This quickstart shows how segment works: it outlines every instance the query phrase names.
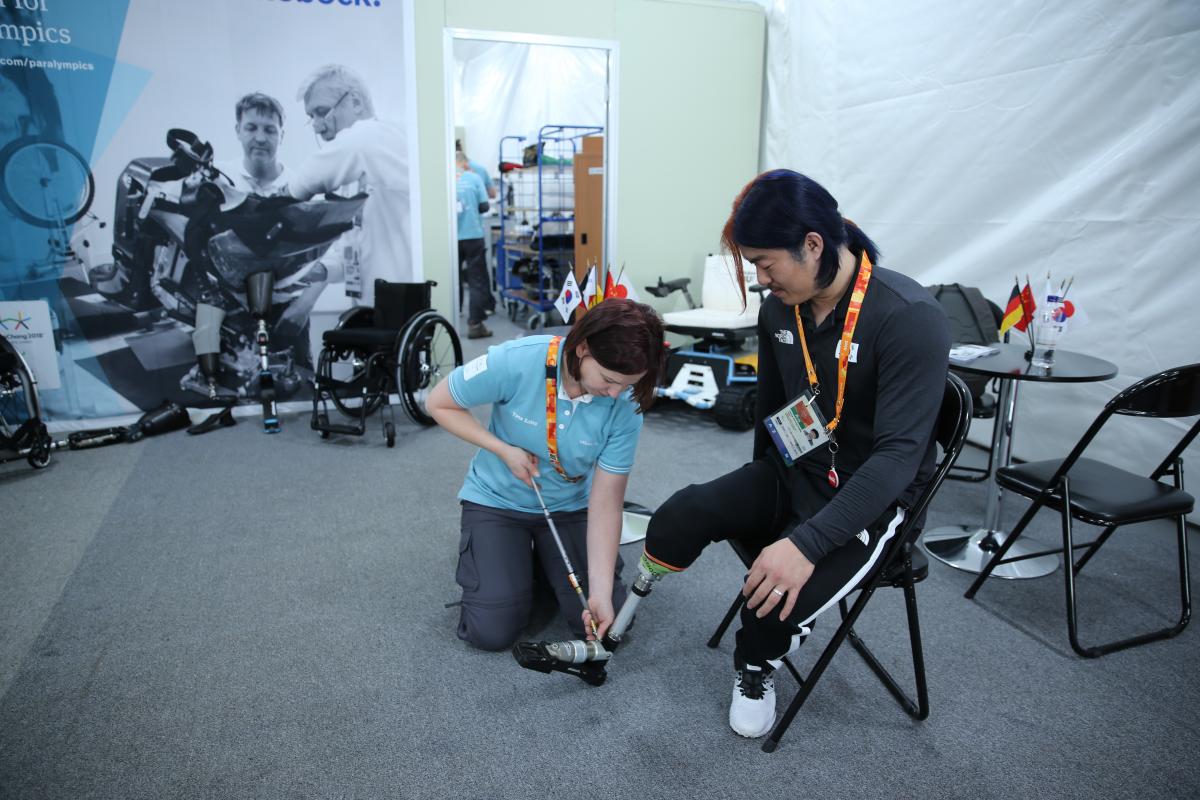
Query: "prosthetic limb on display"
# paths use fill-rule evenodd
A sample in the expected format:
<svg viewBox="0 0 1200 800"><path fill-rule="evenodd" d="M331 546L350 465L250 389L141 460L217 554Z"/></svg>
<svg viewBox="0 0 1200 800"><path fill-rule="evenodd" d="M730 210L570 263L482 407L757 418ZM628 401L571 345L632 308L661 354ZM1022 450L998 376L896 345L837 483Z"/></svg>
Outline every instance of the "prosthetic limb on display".
<svg viewBox="0 0 1200 800"><path fill-rule="evenodd" d="M196 324L192 336L200 372L207 383L209 400L216 400L218 396L217 389L217 377L220 371L220 337L221 325L225 316L225 311L219 307L200 302L196 309Z"/></svg>
<svg viewBox="0 0 1200 800"><path fill-rule="evenodd" d="M577 676L590 685L601 686L607 678L606 664L619 645L632 622L639 604L651 591L653 583L669 572L656 565L643 553L638 565L638 575L613 624L600 641L518 642L513 648L513 656L523 668L548 674L556 671Z"/></svg>
<svg viewBox="0 0 1200 800"><path fill-rule="evenodd" d="M274 283L274 274L269 271L251 273L246 279L246 287L249 309L257 323L256 346L260 362L259 383L259 393L262 406L264 433L276 433L280 431L280 425L278 417L274 377L269 364L269 354L270 340L266 317L271 306Z"/></svg>

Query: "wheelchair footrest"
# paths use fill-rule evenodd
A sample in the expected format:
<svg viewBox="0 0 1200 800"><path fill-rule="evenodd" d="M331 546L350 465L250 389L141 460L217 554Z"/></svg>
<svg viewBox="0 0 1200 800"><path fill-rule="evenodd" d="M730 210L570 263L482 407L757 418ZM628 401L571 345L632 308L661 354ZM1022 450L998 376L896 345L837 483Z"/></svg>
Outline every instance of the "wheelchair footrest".
<svg viewBox="0 0 1200 800"><path fill-rule="evenodd" d="M362 435L366 432L364 427L356 425L328 423L322 424L314 424L313 428L317 430L333 433L355 435Z"/></svg>

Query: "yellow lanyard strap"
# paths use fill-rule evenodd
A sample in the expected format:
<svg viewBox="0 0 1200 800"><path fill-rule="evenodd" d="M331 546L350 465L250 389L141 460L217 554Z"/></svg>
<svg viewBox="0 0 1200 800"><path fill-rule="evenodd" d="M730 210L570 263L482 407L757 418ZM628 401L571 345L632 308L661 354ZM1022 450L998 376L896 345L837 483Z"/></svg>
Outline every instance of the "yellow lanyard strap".
<svg viewBox="0 0 1200 800"><path fill-rule="evenodd" d="M561 465L558 454L557 441L557 420L556 416L557 398L557 365L558 353L562 337L555 336L550 342L546 361L546 402L547 440L549 459L556 471L569 483L576 483L583 480L583 476L570 476Z"/></svg>
<svg viewBox="0 0 1200 800"><path fill-rule="evenodd" d="M861 258L859 270L847 312L840 341L838 360L838 385L834 418L827 426L827 431L831 432L835 431L839 423L842 410L852 341L865 294L871 275L873 266L865 251ZM808 350L798 305L794 309L797 328L802 347L810 387L815 395L819 393L819 385L817 375Z"/></svg>

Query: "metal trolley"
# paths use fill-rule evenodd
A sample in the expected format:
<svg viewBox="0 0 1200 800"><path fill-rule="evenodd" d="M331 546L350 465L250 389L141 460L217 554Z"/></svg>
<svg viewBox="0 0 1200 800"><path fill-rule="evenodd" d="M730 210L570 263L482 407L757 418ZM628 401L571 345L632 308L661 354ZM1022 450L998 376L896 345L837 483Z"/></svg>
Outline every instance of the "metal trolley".
<svg viewBox="0 0 1200 800"><path fill-rule="evenodd" d="M509 317L514 322L524 319L530 330L552 323L548 315L574 262L575 187L574 182L574 161L584 137L603 134L603 126L546 125L540 128L535 144L519 147L527 138L522 136L503 136L500 145L500 237L495 246L497 286Z"/></svg>

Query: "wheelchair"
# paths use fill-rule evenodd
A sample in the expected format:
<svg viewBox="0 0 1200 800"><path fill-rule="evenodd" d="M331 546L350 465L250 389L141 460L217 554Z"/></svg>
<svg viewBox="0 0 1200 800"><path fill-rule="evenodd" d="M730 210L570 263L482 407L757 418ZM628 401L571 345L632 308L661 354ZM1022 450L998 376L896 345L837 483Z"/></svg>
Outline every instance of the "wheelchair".
<svg viewBox="0 0 1200 800"><path fill-rule="evenodd" d="M5 337L0 336L0 463L23 458L36 470L48 466L54 444L42 417L36 379L24 358Z"/></svg>
<svg viewBox="0 0 1200 800"><path fill-rule="evenodd" d="M676 291L682 292L689 306L688 310L663 313L664 330L695 339L689 346L673 348L668 355L664 384L656 389L657 396L682 401L697 409L711 410L718 425L731 430L747 430L753 428L757 388L757 317L761 299L761 287L754 286L756 277L754 267L743 261L743 278L750 291L744 308L730 256L709 254L705 260L701 305L697 307L688 289L689 277L664 282L660 276L657 285L644 287L654 297L665 298Z"/></svg>
<svg viewBox="0 0 1200 800"><path fill-rule="evenodd" d="M324 332L315 373L311 425L325 439L334 434L365 435L368 417L381 409L382 431L388 448L394 447L396 434L391 395L398 394L406 414L417 424L431 427L435 421L426 409L426 398L439 381L463 362L461 342L450 322L430 308L431 289L437 282L391 283L376 279L374 308L358 307L343 313L334 329ZM330 405L351 422L331 422Z"/></svg>

